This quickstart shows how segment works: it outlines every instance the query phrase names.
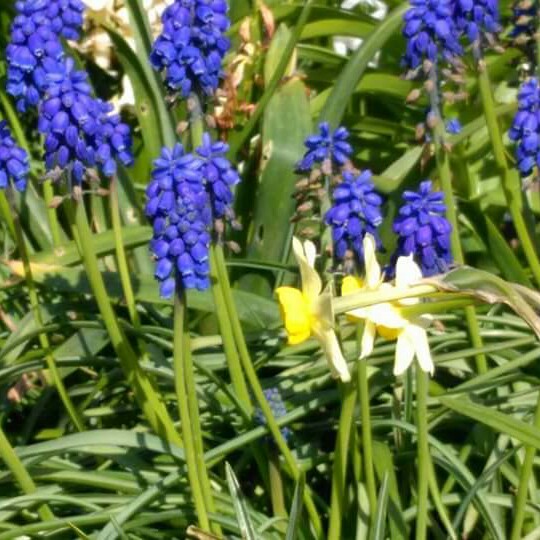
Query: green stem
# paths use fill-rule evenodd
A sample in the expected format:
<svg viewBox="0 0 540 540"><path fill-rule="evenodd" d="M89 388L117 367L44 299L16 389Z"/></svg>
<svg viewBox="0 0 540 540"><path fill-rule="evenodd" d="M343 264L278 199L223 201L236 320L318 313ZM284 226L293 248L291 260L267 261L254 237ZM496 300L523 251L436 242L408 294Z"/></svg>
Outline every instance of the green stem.
<svg viewBox="0 0 540 540"><path fill-rule="evenodd" d="M122 237L122 226L119 207L118 190L118 180L114 177L110 183L110 209L111 221L113 232L118 271L122 286L124 297L130 318L135 328L140 329L141 324L139 314L137 310L135 296L132 285L127 260L126 253Z"/></svg>
<svg viewBox="0 0 540 540"><path fill-rule="evenodd" d="M206 507L209 513L215 513L215 506L210 483L208 471L204 458L204 449L201 424L196 387L194 367L191 349L191 343L188 325L184 324L184 348L185 370L185 385L188 402L193 438L195 447L197 467ZM221 526L216 522L211 522L212 531L218 536L222 535Z"/></svg>
<svg viewBox="0 0 540 540"><path fill-rule="evenodd" d="M215 260L218 278L222 284L225 301L234 336L244 371L254 396L265 418L268 428L285 460L295 481L299 480L301 473L293 455L287 445L266 399L248 350L234 301L221 246L217 245L215 249ZM309 489L306 485L304 492L304 502L317 538L323 538L322 526L320 518Z"/></svg>
<svg viewBox="0 0 540 540"><path fill-rule="evenodd" d="M180 297L180 293L176 290L174 302L174 341L173 362L175 377L175 388L179 414L181 422L183 442L188 475L199 526L206 531L210 531L210 523L207 511L207 503L203 487L204 481L200 474L199 459L197 453L197 446L194 440L193 419L191 414L188 395L190 390L187 373L192 367L190 355L185 353L189 348L189 337L185 322L185 304Z"/></svg>
<svg viewBox="0 0 540 540"><path fill-rule="evenodd" d="M329 523L329 528L327 538L329 540L339 540L342 536L341 529L344 513L344 509L346 490L346 476L348 457L349 444L354 418L354 410L356 403L356 390L353 384L341 384L343 396L334 456Z"/></svg>
<svg viewBox="0 0 540 540"><path fill-rule="evenodd" d="M428 489L430 460L428 442L427 401L428 389L428 375L416 364L416 412L417 434L417 454L418 458L417 469L418 478L417 483L417 510L416 533L416 540L425 540L427 536L428 512Z"/></svg>
<svg viewBox="0 0 540 540"><path fill-rule="evenodd" d="M430 92L430 99L431 109L436 118L436 124L433 130L437 166L443 191L448 219L452 225L451 240L451 248L455 261L460 264L464 264L464 257L460 240L457 210L453 194L451 171L447 151L444 145L445 130L439 108L439 92L436 67L433 67L430 72L430 77L432 88ZM483 344L478 321L474 307L466 307L465 312L467 325L472 344L476 348L481 348ZM486 356L482 353L478 353L475 357L477 370L480 373L485 373L488 369Z"/></svg>
<svg viewBox="0 0 540 540"><path fill-rule="evenodd" d="M373 450L372 433L370 411L370 402L367 369L367 361L363 359L358 361L358 395L360 406L364 471L365 479L370 511L370 516L374 516L376 511L377 497L375 475L373 463Z"/></svg>
<svg viewBox="0 0 540 540"><path fill-rule="evenodd" d="M525 213L527 209L524 202L520 178L516 171L510 169L507 160L501 132L498 122L488 73L486 66L478 66L478 83L488 130L493 150L495 161L500 174L504 193L513 222L525 256L533 274L535 280L540 286L540 261L537 254L537 246L525 219Z"/></svg>
<svg viewBox="0 0 540 540"><path fill-rule="evenodd" d="M30 475L12 447L3 430L0 427L0 456L25 494L29 495L35 493L37 489ZM54 515L47 504L43 504L38 507L38 513L42 521L46 521L55 519Z"/></svg>
<svg viewBox="0 0 540 540"><path fill-rule="evenodd" d="M28 292L31 307L37 329L42 329L44 325L41 311L40 302L32 274L32 270L19 216L14 202L11 197L13 196L10 187L7 194L3 191L0 194L0 205L7 208L12 218L16 242L22 261ZM81 416L73 404L66 389L52 353L48 335L44 332L39 332L39 338L40 344L44 352L46 364L52 379L52 381L57 390L61 400L73 424L78 431L84 431L84 424Z"/></svg>
<svg viewBox="0 0 540 540"><path fill-rule="evenodd" d="M522 537L521 533L523 526L527 501L527 497L530 479L533 471L534 460L536 453L535 447L527 446L525 450L525 456L523 464L521 468L518 484L518 489L516 498L514 516L510 539L513 540L518 540ZM540 431L540 393L538 394L537 401L533 424L536 429Z"/></svg>
<svg viewBox="0 0 540 540"><path fill-rule="evenodd" d="M232 328L223 294L222 285L217 273L217 269L215 250L213 244L210 248L211 286L216 308L216 313L223 343L224 351L233 388L236 395L239 401L243 406L246 420L250 421L253 410L249 393L236 346Z"/></svg>
<svg viewBox="0 0 540 540"><path fill-rule="evenodd" d="M72 229L79 240L78 245L89 282L113 347L119 359L129 387L133 388L137 400L144 414L153 430L164 439L182 447L182 442L170 417L166 408L160 399L153 382L140 366L138 357L129 342L116 317L98 265L98 261L95 253L92 236L83 201L70 201L69 215Z"/></svg>
<svg viewBox="0 0 540 540"><path fill-rule="evenodd" d="M283 488L283 480L281 474L279 460L279 455L274 448L270 448L269 451L268 468L269 474L270 492L273 512L274 516L281 517L286 517L287 515L285 504Z"/></svg>
<svg viewBox="0 0 540 540"><path fill-rule="evenodd" d="M244 406L245 411L248 416L245 420L250 420L253 410L248 389L242 369L223 295L222 285L220 280L216 273L217 267L215 260L215 248L211 245L210 250L211 286L215 304L218 321L223 342L224 351L233 388L239 400ZM195 149L202 144L204 130L203 119L203 113L200 101L196 94L192 94L189 101L190 113L190 133L192 148Z"/></svg>
<svg viewBox="0 0 540 540"><path fill-rule="evenodd" d="M56 207L55 208L51 206L54 195L52 180L46 179L43 183L43 189L44 201L47 208L47 215L53 243L53 247L58 247L62 242Z"/></svg>

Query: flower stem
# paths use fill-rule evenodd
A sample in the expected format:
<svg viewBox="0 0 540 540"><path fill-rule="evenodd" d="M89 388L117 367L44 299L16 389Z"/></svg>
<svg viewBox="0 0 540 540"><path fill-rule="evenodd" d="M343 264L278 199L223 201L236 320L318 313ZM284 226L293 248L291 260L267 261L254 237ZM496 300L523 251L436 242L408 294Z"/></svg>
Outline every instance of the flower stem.
<svg viewBox="0 0 540 540"><path fill-rule="evenodd" d="M522 537L521 533L524 522L529 483L533 469L534 460L536 453L535 447L527 446L525 450L525 455L518 482L518 489L516 497L514 516L510 538L512 540L518 540ZM539 391L534 418L533 425L537 430L540 429L540 393Z"/></svg>
<svg viewBox="0 0 540 540"><path fill-rule="evenodd" d="M372 432L370 412L370 405L369 390L367 370L367 361L363 359L358 361L358 384L357 388L360 407L363 455L365 480L370 510L370 516L374 516L376 511L377 499L376 485L373 461L373 451Z"/></svg>
<svg viewBox="0 0 540 540"><path fill-rule="evenodd" d="M29 473L11 445L2 428L0 428L0 456L11 473L25 494L30 495L37 491L36 487ZM45 503L39 506L37 510L41 520L44 521L53 520L55 517L48 505Z"/></svg>
<svg viewBox="0 0 540 540"><path fill-rule="evenodd" d="M288 447L266 399L248 350L234 301L225 263L222 247L218 244L215 248L215 260L218 278L222 286L225 301L234 336L244 371L254 396L265 418L268 428L284 458L294 480L298 482L301 472L292 453ZM323 538L322 525L318 512L308 487L306 486L304 493L304 503L309 514L316 538Z"/></svg>
<svg viewBox="0 0 540 540"><path fill-rule="evenodd" d="M113 232L116 255L117 265L125 301L131 321L136 329L140 329L141 324L139 314L136 307L136 303L127 262L126 253L122 237L122 226L119 207L118 190L118 181L116 177L111 180L109 189L110 193L109 201L110 205L110 213Z"/></svg>
<svg viewBox="0 0 540 540"><path fill-rule="evenodd" d="M215 249L211 244L210 249L211 286L215 304L218 321L223 342L224 351L233 388L239 400L243 404L249 420L253 410L247 386L236 346L223 295L222 285L217 273ZM200 100L196 94L192 94L189 99L190 119L190 134L192 149L194 150L202 144L204 131L203 118L203 113Z"/></svg>
<svg viewBox="0 0 540 540"><path fill-rule="evenodd" d="M27 286L29 299L32 311L37 328L40 329L44 327L41 311L40 302L35 284L33 278L28 252L19 217L13 198L12 188L10 186L6 194L3 190L0 194L0 205L7 208L12 220L16 243L21 257ZM46 364L52 379L52 381L57 390L61 400L73 424L78 431L84 431L84 424L81 416L72 402L66 389L52 353L48 335L44 332L40 332L39 337L40 344L44 352Z"/></svg>
<svg viewBox="0 0 540 540"><path fill-rule="evenodd" d="M478 67L478 83L488 130L492 145L495 161L500 173L504 193L513 222L525 256L533 274L535 280L540 286L540 263L534 237L526 223L525 214L528 210L525 205L519 176L516 171L509 168L505 153L502 137L496 114L489 76L486 67Z"/></svg>
<svg viewBox="0 0 540 540"><path fill-rule="evenodd" d="M133 389L140 406L152 429L165 440L182 447L182 442L164 404L161 401L153 382L140 366L138 357L130 344L117 319L102 277L93 245L93 239L83 201L69 201L69 213L71 226L79 240L78 245L89 282L113 347L119 359L129 387Z"/></svg>
<svg viewBox="0 0 540 540"><path fill-rule="evenodd" d="M428 493L430 461L428 441L427 403L428 387L428 376L418 365L415 366L416 376L416 413L417 435L417 455L418 459L417 468L417 509L416 532L416 540L425 540L427 536L428 510Z"/></svg>
<svg viewBox="0 0 540 540"><path fill-rule="evenodd" d="M281 474L279 460L279 454L274 448L270 448L269 451L268 467L271 499L273 512L274 516L281 517L286 517L287 515L285 504L283 488L283 480ZM280 532L284 532L284 529Z"/></svg>
<svg viewBox="0 0 540 540"><path fill-rule="evenodd" d="M50 206L53 199L54 193L52 182L50 179L46 179L43 183L43 193L44 199L47 209L47 215L53 243L53 247L58 247L62 243L57 213L56 208Z"/></svg>
<svg viewBox="0 0 540 540"><path fill-rule="evenodd" d="M193 369L191 358L188 329L186 328L185 313L185 304L180 296L180 291L176 290L174 304L174 337L173 362L175 377L175 388L179 414L181 422L185 456L189 481L193 497L198 523L203 530L210 531L210 522L208 517L207 508L208 499L205 495L205 483L209 486L208 478L201 474L201 468L199 464L202 459L202 455L197 455L202 449L202 443L198 444L195 441L196 437L195 432L200 434L200 430L194 429L193 404L188 396L196 390L190 382L188 372Z"/></svg>
<svg viewBox="0 0 540 540"><path fill-rule="evenodd" d="M342 520L344 513L344 506L346 491L346 476L348 457L349 444L354 418L354 412L357 394L354 384L341 384L342 394L342 403L334 455L330 510L329 523L329 528L327 538L329 540L338 540L342 537L341 532Z"/></svg>
<svg viewBox="0 0 540 540"><path fill-rule="evenodd" d="M224 351L233 388L236 395L244 407L244 411L246 415L246 420L250 421L253 410L248 388L245 379L235 341L232 328L223 293L222 283L217 274L217 267L215 251L213 244L210 248L210 260L212 289L218 322L223 343Z"/></svg>
<svg viewBox="0 0 540 540"><path fill-rule="evenodd" d="M451 171L447 151L444 144L445 130L439 106L439 91L436 66L433 66L430 71L431 90L429 91L431 111L437 120L433 132L437 166L444 196L448 219L452 225L451 240L452 253L456 262L460 264L464 264L464 256L460 240L458 219L456 206L453 195ZM466 321L472 343L475 348L483 348L483 342L475 309L471 306L465 308ZM488 370L486 355L479 352L475 357L477 370L480 373L484 373Z"/></svg>

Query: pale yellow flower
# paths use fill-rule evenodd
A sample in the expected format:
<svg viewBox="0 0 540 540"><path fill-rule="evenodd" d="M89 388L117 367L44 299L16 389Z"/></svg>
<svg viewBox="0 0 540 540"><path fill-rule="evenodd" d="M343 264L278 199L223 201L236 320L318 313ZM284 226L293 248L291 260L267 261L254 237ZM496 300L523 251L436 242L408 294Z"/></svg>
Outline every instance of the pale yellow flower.
<svg viewBox="0 0 540 540"><path fill-rule="evenodd" d="M279 287L276 291L284 324L288 334L288 342L292 345L300 343L312 336L317 339L324 353L333 376L344 382L350 381L350 375L347 364L334 331L334 316L332 306L332 295L328 289L323 290L322 282L315 268L316 249L314 244L308 240L303 244L297 238L293 238L293 251L300 270L302 286L301 290L291 287Z"/></svg>
<svg viewBox="0 0 540 540"><path fill-rule="evenodd" d="M373 350L376 333L387 339L397 339L394 368L394 375L401 375L411 364L416 356L421 369L432 374L434 370L426 329L431 323L432 319L430 315L404 316L401 307L419 303L419 298L408 298L393 303L385 302L347 312L348 316L356 319L363 320L365 325L361 343L361 359L368 357ZM394 286L382 282L381 270L375 255L375 241L371 235L366 235L364 242L365 270L366 274L365 283L352 276L345 277L342 289L343 295L361 291L369 291L386 290L393 288L400 290L405 290L413 284L421 280L422 276L420 269L411 256L399 257L396 264L396 276Z"/></svg>

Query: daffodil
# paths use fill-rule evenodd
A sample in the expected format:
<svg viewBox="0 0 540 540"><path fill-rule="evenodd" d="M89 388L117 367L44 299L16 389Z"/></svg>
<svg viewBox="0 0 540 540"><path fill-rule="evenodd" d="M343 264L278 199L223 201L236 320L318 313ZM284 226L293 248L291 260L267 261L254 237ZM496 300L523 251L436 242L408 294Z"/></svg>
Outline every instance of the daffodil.
<svg viewBox="0 0 540 540"><path fill-rule="evenodd" d="M416 357L422 370L433 373L434 367L429 346L426 329L431 323L432 319L430 315L404 316L401 307L416 304L421 300L417 298L408 298L393 303L385 302L347 312L347 316L365 321L364 331L361 342L361 359L366 358L372 353L375 339L377 333L387 339L397 339L395 352L394 375L402 375ZM368 291L387 290L394 287L399 290L404 290L422 278L421 270L414 261L412 255L399 257L396 264L395 286L383 282L381 270L375 255L375 242L372 236L366 235L364 239L365 269L365 282L353 276L348 276L344 279L342 289L343 294L361 291Z"/></svg>
<svg viewBox="0 0 540 540"><path fill-rule="evenodd" d="M300 270L302 288L284 287L279 287L276 291L280 306L280 310L288 336L288 343L292 345L299 344L312 336L316 338L323 350L333 376L344 382L350 381L350 375L346 361L343 355L336 335L334 331L334 316L332 306L332 295L328 288L323 290L322 282L315 268L316 249L314 244L308 240L303 243L298 238L293 238L293 251Z"/></svg>

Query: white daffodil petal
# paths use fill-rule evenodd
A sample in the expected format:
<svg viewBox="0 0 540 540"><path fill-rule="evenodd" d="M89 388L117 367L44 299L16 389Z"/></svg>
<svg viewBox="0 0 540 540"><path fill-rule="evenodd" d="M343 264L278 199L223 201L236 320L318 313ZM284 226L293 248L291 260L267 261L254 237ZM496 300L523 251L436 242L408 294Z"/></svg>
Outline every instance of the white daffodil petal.
<svg viewBox="0 0 540 540"><path fill-rule="evenodd" d="M403 331L397 336L394 369L393 373L397 376L401 375L406 371L413 361L415 353L415 345L408 339L407 332Z"/></svg>
<svg viewBox="0 0 540 540"><path fill-rule="evenodd" d="M412 253L411 255L399 257L396 264L396 273L395 284L397 288L406 288L422 279L422 272L418 265L414 262Z"/></svg>
<svg viewBox="0 0 540 540"><path fill-rule="evenodd" d="M403 332L407 334L407 339L414 344L416 356L421 369L426 372L430 373L432 375L434 371L434 366L429 345L427 333L425 329L416 325L412 324Z"/></svg>
<svg viewBox="0 0 540 540"><path fill-rule="evenodd" d="M309 266L313 268L315 267L316 253L316 247L314 243L308 240L307 240L303 242L304 253Z"/></svg>
<svg viewBox="0 0 540 540"><path fill-rule="evenodd" d="M364 359L370 356L373 351L375 338L376 334L376 326L369 320L365 322L365 324L361 341L361 349L360 360Z"/></svg>
<svg viewBox="0 0 540 540"><path fill-rule="evenodd" d="M293 237L292 248L300 270L302 285L302 291L310 300L318 296L322 289L322 283L319 276L314 267L313 251L316 247L310 242L307 240L303 246L299 238ZM309 261L304 250L304 246L307 246L307 250L312 260L312 266Z"/></svg>
<svg viewBox="0 0 540 540"><path fill-rule="evenodd" d="M369 307L365 307L367 308L357 308L347 312L346 314L349 316L359 319L366 319L369 315Z"/></svg>
<svg viewBox="0 0 540 540"><path fill-rule="evenodd" d="M380 304L376 304L367 308L367 319L378 325L394 329L398 329L406 327L409 323L409 321L401 316L397 309L389 303L382 303Z"/></svg>
<svg viewBox="0 0 540 540"><path fill-rule="evenodd" d="M338 378L343 382L349 382L351 378L346 361L343 355L336 335L333 330L314 331L314 334L320 343L326 357L331 373L334 378Z"/></svg>
<svg viewBox="0 0 540 540"><path fill-rule="evenodd" d="M381 269L376 257L376 243L374 238L371 234L366 234L363 241L364 257L366 280L366 285L368 290L374 290L379 286L381 279Z"/></svg>

